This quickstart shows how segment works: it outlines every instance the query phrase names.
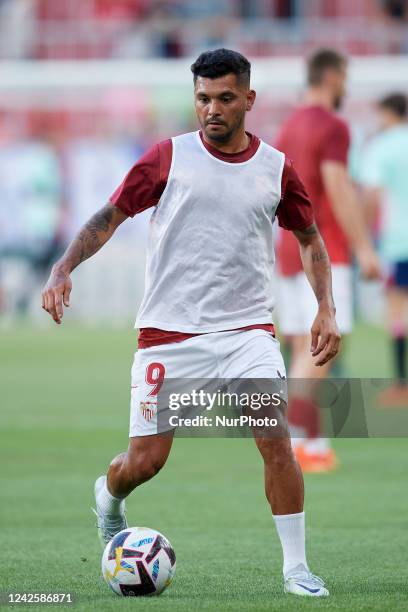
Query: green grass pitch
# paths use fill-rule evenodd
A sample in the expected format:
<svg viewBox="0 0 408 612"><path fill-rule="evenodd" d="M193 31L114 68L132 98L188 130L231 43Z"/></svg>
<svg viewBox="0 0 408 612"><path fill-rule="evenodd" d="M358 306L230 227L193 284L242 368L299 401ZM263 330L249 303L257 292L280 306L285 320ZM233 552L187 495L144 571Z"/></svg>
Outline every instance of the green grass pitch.
<svg viewBox="0 0 408 612"><path fill-rule="evenodd" d="M335 445L341 461L341 469L333 475L315 475L306 477L307 538L309 562L314 572L323 576L333 595L327 600L301 599L283 595L281 577L281 551L264 493L262 463L251 439L177 439L166 468L152 481L139 489L128 499L128 516L132 525L146 525L162 531L173 543L177 556L177 572L172 586L159 598L133 600L116 597L103 582L100 573L101 553L90 508L94 478L104 471L111 458L126 447L128 423L129 371L137 337L132 332L82 330L65 326L59 329L2 331L0 345L1 426L0 431L1 488L0 519L0 591L74 592L77 603L60 609L113 611L121 609L188 612L192 610L236 611L287 610L408 610L408 582L406 578L407 506L406 468L407 440L338 440ZM385 336L379 331L359 326L346 348L345 365L347 373L356 376L387 376L389 370ZM23 609L40 609L26 604Z"/></svg>

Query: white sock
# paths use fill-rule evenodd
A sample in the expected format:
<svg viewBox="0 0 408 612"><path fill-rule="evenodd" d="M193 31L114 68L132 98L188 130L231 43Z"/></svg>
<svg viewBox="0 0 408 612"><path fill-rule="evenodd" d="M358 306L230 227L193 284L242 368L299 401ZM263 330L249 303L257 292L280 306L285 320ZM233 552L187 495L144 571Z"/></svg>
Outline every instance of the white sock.
<svg viewBox="0 0 408 612"><path fill-rule="evenodd" d="M283 573L285 576L287 572L302 563L308 570L305 551L305 512L283 515L274 515L276 527L281 544L283 553Z"/></svg>
<svg viewBox="0 0 408 612"><path fill-rule="evenodd" d="M304 428L290 425L289 426L291 438L291 445L294 450L298 447L303 445L304 442L306 438L306 431Z"/></svg>
<svg viewBox="0 0 408 612"><path fill-rule="evenodd" d="M325 438L309 438L304 442L304 447L307 452L311 454L318 454L316 455L324 454L331 448L330 445L329 439Z"/></svg>
<svg viewBox="0 0 408 612"><path fill-rule="evenodd" d="M107 487L107 480L106 478L103 486L98 493L97 498L97 502L100 507L104 513L113 516L117 516L123 514L124 508L124 498L119 498L112 496Z"/></svg>

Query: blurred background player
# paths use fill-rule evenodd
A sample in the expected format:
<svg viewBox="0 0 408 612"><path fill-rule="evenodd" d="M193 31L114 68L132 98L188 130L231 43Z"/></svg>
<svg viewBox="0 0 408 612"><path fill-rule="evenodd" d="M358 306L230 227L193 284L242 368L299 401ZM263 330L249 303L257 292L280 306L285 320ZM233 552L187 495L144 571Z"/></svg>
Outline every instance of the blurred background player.
<svg viewBox="0 0 408 612"><path fill-rule="evenodd" d="M352 276L350 263L351 251L355 254L364 278L378 277L380 268L367 230L364 219L347 167L350 139L347 124L334 113L340 108L344 96L347 73L347 60L342 54L330 49L320 49L310 57L307 67L308 87L303 105L294 112L284 124L276 141L276 147L293 160L311 198L318 227L326 244L332 265L333 291L339 328L342 335L350 333L352 326ZM320 431L319 411L315 403L316 381L327 376L331 366L315 367L310 352L310 331L318 308L304 273L297 243L289 231L282 230L278 246L277 257L280 272L278 310L281 332L289 341L291 353L290 379L300 379L298 384L291 383L291 394L289 406L289 419L292 426L293 443L299 463L304 471L326 471L336 468L337 461L327 439L319 437Z"/></svg>
<svg viewBox="0 0 408 612"><path fill-rule="evenodd" d="M0 295L0 316L4 311L3 325L9 326L30 316L33 309L33 296L39 284L44 282L50 265L63 250L63 242L61 234L62 215L62 183L59 159L54 146L52 125L45 113L31 113L27 121L26 137L1 141L0 152L0 283L3 290L3 302Z"/></svg>
<svg viewBox="0 0 408 612"><path fill-rule="evenodd" d="M406 383L406 348L408 297L408 125L407 121L408 109L407 97L402 93L393 93L381 99L377 105L378 118L380 131L368 145L364 155L361 181L366 189L366 201L371 212L369 217L379 219L379 245L381 257L387 270L386 296L387 310L387 326L391 338L394 361L394 374L398 382L384 392L381 399L384 404L408 405L408 389Z"/></svg>

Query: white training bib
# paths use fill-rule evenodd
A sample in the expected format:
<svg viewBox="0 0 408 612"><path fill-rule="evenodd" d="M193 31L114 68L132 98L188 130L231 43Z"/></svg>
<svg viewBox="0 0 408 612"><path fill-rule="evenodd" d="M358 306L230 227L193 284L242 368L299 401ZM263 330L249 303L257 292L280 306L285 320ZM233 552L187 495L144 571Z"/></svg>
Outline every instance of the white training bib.
<svg viewBox="0 0 408 612"><path fill-rule="evenodd" d="M146 289L136 322L136 328L154 327L165 330L189 333L206 333L237 328L259 323L272 323L272 313L275 301L272 289L274 258L272 226L276 210L281 198L281 182L285 155L261 141L256 153L247 161L240 163L229 163L215 157L204 147L198 131L172 138L172 163L166 187L151 217L146 272Z"/></svg>

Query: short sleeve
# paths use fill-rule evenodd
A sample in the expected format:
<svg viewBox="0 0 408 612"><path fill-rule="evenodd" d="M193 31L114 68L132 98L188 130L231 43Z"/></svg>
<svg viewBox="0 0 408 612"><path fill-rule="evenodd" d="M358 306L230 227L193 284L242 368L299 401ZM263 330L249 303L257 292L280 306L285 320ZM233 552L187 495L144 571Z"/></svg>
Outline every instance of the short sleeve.
<svg viewBox="0 0 408 612"><path fill-rule="evenodd" d="M321 155L321 161L337 161L347 165L348 161L348 156L350 144L350 134L347 125L340 119L336 118L329 129L327 134L324 138Z"/></svg>
<svg viewBox="0 0 408 612"><path fill-rule="evenodd" d="M294 168L292 161L286 158L282 176L282 196L276 212L280 226L288 230L303 230L314 223L314 216L311 202L304 186Z"/></svg>
<svg viewBox="0 0 408 612"><path fill-rule="evenodd" d="M136 214L157 205L166 186L171 164L172 148L172 144L171 140L166 140L151 148L135 163L121 184L110 197L110 202L119 208L127 215L132 217Z"/></svg>

